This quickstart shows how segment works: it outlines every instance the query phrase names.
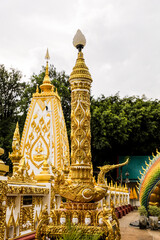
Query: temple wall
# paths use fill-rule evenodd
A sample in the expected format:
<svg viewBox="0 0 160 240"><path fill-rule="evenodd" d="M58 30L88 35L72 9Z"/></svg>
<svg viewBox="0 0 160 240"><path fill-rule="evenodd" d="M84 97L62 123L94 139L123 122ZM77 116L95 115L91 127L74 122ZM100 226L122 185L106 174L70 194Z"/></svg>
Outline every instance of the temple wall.
<svg viewBox="0 0 160 240"><path fill-rule="evenodd" d="M22 236L35 231L41 214L44 207L47 202L48 205L50 196L51 188L51 184L43 184L43 186L37 185L38 184L33 185L17 184L7 184L7 188L6 195L5 194L6 201L5 218L3 219L4 223L4 227L3 229L4 233L4 237L0 239L6 239L4 240L15 238L21 235L23 235ZM50 208L49 204L48 206L48 210Z"/></svg>

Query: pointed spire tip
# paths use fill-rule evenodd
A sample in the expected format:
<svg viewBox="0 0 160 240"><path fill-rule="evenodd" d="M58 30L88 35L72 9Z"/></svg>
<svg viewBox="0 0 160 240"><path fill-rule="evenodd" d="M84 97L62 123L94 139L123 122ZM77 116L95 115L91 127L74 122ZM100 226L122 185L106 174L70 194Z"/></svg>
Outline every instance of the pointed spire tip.
<svg viewBox="0 0 160 240"><path fill-rule="evenodd" d="M48 60L50 59L48 48L47 47L46 56L45 54L45 59Z"/></svg>

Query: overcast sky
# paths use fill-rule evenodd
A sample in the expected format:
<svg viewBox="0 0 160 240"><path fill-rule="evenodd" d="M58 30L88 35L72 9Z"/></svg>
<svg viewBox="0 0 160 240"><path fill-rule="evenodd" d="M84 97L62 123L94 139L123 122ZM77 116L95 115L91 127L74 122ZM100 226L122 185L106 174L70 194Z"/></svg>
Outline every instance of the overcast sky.
<svg viewBox="0 0 160 240"><path fill-rule="evenodd" d="M38 74L42 65L46 65L44 57L48 47L50 55L50 63L54 65L58 71L64 70L69 76L77 58L77 50L72 46L72 41L77 29L80 29L86 37L87 43L84 52L85 60L93 79L92 90L92 95L97 97L102 94L109 96L119 92L120 96L142 95L144 94L149 98L156 98L160 99L160 0L0 0L0 64L4 64L7 67L13 67L22 71L25 80L28 81L33 72Z"/></svg>

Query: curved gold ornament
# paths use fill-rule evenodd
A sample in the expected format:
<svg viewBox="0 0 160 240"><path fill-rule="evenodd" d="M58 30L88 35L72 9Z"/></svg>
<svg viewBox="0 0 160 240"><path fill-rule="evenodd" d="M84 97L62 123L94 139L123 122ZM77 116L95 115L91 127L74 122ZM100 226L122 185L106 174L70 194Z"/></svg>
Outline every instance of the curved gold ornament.
<svg viewBox="0 0 160 240"><path fill-rule="evenodd" d="M113 165L105 165L101 167L97 167L100 169L100 173L98 175L98 183L100 184L104 184L105 182L105 174L110 171L116 168L122 167L123 166L127 164L128 164L129 160L129 157L124 163ZM113 184L112 181L111 183Z"/></svg>

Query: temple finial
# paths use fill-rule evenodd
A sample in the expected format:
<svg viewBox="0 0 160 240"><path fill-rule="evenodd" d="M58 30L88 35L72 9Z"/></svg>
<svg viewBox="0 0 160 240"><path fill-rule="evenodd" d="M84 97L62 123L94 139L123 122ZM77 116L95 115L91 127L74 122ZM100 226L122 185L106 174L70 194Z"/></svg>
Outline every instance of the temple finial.
<svg viewBox="0 0 160 240"><path fill-rule="evenodd" d="M76 34L73 39L73 44L79 51L80 53L81 51L84 47L86 45L86 41L85 37L79 29L78 29Z"/></svg>
<svg viewBox="0 0 160 240"><path fill-rule="evenodd" d="M45 58L47 60L51 59L50 58L48 48L47 49L46 55Z"/></svg>
<svg viewBox="0 0 160 240"><path fill-rule="evenodd" d="M19 128L18 120L16 126L16 128L14 134L13 140L15 140L15 139L19 141L20 141L20 137Z"/></svg>
<svg viewBox="0 0 160 240"><path fill-rule="evenodd" d="M37 83L36 93L39 93L39 88Z"/></svg>
<svg viewBox="0 0 160 240"><path fill-rule="evenodd" d="M13 164L13 175L16 171L17 172L20 160L22 157L22 156L20 148L20 140L19 125L17 121L16 127L14 133L12 144L12 150L13 150L11 154L9 152L9 157L11 160Z"/></svg>
<svg viewBox="0 0 160 240"><path fill-rule="evenodd" d="M48 47L47 50L45 58L47 60L46 63L46 67L45 76L46 80L49 80L49 76L48 65L48 60L50 59L48 49ZM45 79L44 78L44 80L45 80Z"/></svg>
<svg viewBox="0 0 160 240"><path fill-rule="evenodd" d="M43 83L40 87L43 93L44 92L51 92L52 87L49 76L48 61L50 58L48 50L48 47L47 49L47 53L46 51L45 59L47 60L46 63L45 77L44 78Z"/></svg>

